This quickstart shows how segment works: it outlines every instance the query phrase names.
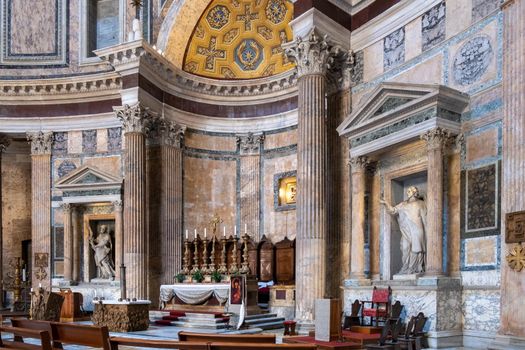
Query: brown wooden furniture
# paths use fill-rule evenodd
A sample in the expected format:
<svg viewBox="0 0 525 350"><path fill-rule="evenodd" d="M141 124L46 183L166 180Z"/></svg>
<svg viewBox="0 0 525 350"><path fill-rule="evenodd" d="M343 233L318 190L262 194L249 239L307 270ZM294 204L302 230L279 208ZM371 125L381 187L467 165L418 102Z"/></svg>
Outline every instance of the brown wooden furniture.
<svg viewBox="0 0 525 350"><path fill-rule="evenodd" d="M258 271L259 281L264 282L268 282L274 280L274 268L275 270L274 261L274 247L270 240L264 235L258 245L259 257L259 264Z"/></svg>
<svg viewBox="0 0 525 350"><path fill-rule="evenodd" d="M423 348L424 332L423 330L428 318L423 315L425 314L421 312L416 316L412 316L406 328L404 335L399 339L400 347L402 349L415 350L419 350Z"/></svg>
<svg viewBox="0 0 525 350"><path fill-rule="evenodd" d="M199 333L180 331L178 334L179 341L207 342L217 342L240 343L271 343L275 344L276 340L276 334L223 334L203 333Z"/></svg>
<svg viewBox="0 0 525 350"><path fill-rule="evenodd" d="M144 339L121 337L111 337L110 342L115 350L120 346L132 347L141 348L164 348L169 349L192 350L208 350L208 342L184 342L168 340L160 340Z"/></svg>
<svg viewBox="0 0 525 350"><path fill-rule="evenodd" d="M399 333L402 325L401 321L398 317L397 319L389 319L385 321L381 335L377 344L366 344L365 347L368 350L386 349L387 350L400 350L400 345L398 342Z"/></svg>
<svg viewBox="0 0 525 350"><path fill-rule="evenodd" d="M361 308L361 302L357 299L352 303L351 310L351 314L348 316L344 316L343 330L344 329L350 329L350 327L354 326L358 326L361 324L359 315Z"/></svg>
<svg viewBox="0 0 525 350"><path fill-rule="evenodd" d="M320 350L345 350L362 349L362 346L360 344L352 342L346 342L336 341L328 342L320 341L316 340L314 336L294 336L290 337L283 337L283 343L292 344L309 344L314 345Z"/></svg>
<svg viewBox="0 0 525 350"><path fill-rule="evenodd" d="M396 301L391 307L390 318L394 318L392 319L398 318L400 317L403 307L403 305L399 302L401 301Z"/></svg>
<svg viewBox="0 0 525 350"><path fill-rule="evenodd" d="M303 350L311 350L318 349L317 345L309 344L271 344L243 343L223 343L215 342L208 344L208 349L211 350L265 350L280 349Z"/></svg>
<svg viewBox="0 0 525 350"><path fill-rule="evenodd" d="M283 284L295 284L295 241L290 241L286 236L283 240L275 244L275 273L276 283Z"/></svg>
<svg viewBox="0 0 525 350"><path fill-rule="evenodd" d="M33 330L29 329L14 327L0 327L0 332L3 333L10 333L14 335L14 340L3 340L0 334L0 349L6 348L11 349L20 349L35 350L39 349L44 350L52 350L50 334L46 331ZM36 345L25 343L19 339L28 338L37 339L40 341L40 345Z"/></svg>
<svg viewBox="0 0 525 350"><path fill-rule="evenodd" d="M61 290L59 294L64 297L64 301L62 307L60 318L60 322L73 322L84 319L85 317L81 311L81 307L83 303L83 297L81 293L75 292L67 289L65 290Z"/></svg>
<svg viewBox="0 0 525 350"><path fill-rule="evenodd" d="M384 322L390 315L391 299L392 291L390 287L386 289L374 287L371 301L362 301L363 305L362 318L362 324L364 324L363 320L365 316L366 317L370 317L370 325L373 325L374 319L377 327L379 322ZM370 303L370 306L365 306Z"/></svg>

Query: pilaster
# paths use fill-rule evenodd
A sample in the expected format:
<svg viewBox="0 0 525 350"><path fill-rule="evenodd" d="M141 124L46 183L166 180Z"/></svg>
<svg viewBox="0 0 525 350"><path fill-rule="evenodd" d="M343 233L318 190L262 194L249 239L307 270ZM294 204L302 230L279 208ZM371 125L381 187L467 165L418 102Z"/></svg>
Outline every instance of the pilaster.
<svg viewBox="0 0 525 350"><path fill-rule="evenodd" d="M73 279L73 238L72 215L72 205L69 203L63 203L60 205L63 214L64 234L64 284L70 284Z"/></svg>
<svg viewBox="0 0 525 350"><path fill-rule="evenodd" d="M9 146L11 141L6 135L0 134L0 276L3 276L3 227L2 214L3 208L2 187L3 189L2 182L2 162L3 154ZM3 306L3 287L4 286L0 285L0 307Z"/></svg>
<svg viewBox="0 0 525 350"><path fill-rule="evenodd" d="M114 210L115 220L115 270L116 274L115 278L120 280L121 272L120 268L123 262L124 252L124 248L123 241L124 243L123 230L123 204L122 200L117 200L112 202Z"/></svg>

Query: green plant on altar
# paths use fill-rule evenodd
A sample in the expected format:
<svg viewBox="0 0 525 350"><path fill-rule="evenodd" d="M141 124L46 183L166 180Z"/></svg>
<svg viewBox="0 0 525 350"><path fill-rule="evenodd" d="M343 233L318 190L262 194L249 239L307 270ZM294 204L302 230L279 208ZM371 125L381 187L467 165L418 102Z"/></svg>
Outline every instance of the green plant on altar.
<svg viewBox="0 0 525 350"><path fill-rule="evenodd" d="M186 277L183 273L178 273L178 274L174 276L178 283L183 283Z"/></svg>
<svg viewBox="0 0 525 350"><path fill-rule="evenodd" d="M216 270L214 271L213 272L211 276L212 281L214 281L216 283L220 283L222 279L222 277L221 273L220 273Z"/></svg>
<svg viewBox="0 0 525 350"><path fill-rule="evenodd" d="M204 276L201 270L197 270L192 274L192 278L193 282L201 283L204 279Z"/></svg>

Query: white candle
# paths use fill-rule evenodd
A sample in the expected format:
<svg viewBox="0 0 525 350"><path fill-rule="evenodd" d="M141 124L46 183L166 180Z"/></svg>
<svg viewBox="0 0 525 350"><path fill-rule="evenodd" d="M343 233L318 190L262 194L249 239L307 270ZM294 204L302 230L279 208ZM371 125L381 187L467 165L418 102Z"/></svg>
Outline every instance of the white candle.
<svg viewBox="0 0 525 350"><path fill-rule="evenodd" d="M223 237L227 236L226 235L226 228L227 227L223 226Z"/></svg>
<svg viewBox="0 0 525 350"><path fill-rule="evenodd" d="M204 232L204 238L206 238L207 234L207 230L205 227Z"/></svg>
<svg viewBox="0 0 525 350"><path fill-rule="evenodd" d="M22 281L24 281L25 283L26 279L26 271L24 267L22 274Z"/></svg>
<svg viewBox="0 0 525 350"><path fill-rule="evenodd" d="M94 293L95 298L97 295L97 291L95 288Z"/></svg>
<svg viewBox="0 0 525 350"><path fill-rule="evenodd" d="M235 238L237 234L236 233L236 224L234 227L234 236Z"/></svg>
<svg viewBox="0 0 525 350"><path fill-rule="evenodd" d="M194 232L195 240L197 237L197 229L195 229Z"/></svg>
<svg viewBox="0 0 525 350"><path fill-rule="evenodd" d="M245 224L245 234L247 234L247 224Z"/></svg>
<svg viewBox="0 0 525 350"><path fill-rule="evenodd" d="M185 232L186 239L187 241L188 237L188 231L186 228L186 234Z"/></svg>
<svg viewBox="0 0 525 350"><path fill-rule="evenodd" d="M39 284L39 288L42 288L42 284L40 282Z"/></svg>

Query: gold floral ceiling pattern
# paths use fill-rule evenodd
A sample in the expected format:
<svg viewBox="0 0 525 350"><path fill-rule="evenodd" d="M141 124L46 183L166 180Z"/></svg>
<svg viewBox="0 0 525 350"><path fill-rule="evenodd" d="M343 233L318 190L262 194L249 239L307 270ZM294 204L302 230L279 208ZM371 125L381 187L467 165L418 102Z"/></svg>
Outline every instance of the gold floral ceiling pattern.
<svg viewBox="0 0 525 350"><path fill-rule="evenodd" d="M191 73L212 78L229 79L246 79L264 77L284 72L294 67L293 63L286 58L281 47L283 43L292 40L292 32L289 23L293 17L293 4L288 0L213 0L200 19L192 35L187 48L184 61L184 70Z"/></svg>

